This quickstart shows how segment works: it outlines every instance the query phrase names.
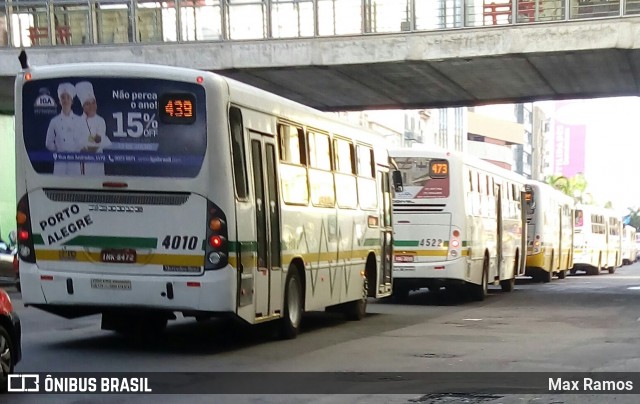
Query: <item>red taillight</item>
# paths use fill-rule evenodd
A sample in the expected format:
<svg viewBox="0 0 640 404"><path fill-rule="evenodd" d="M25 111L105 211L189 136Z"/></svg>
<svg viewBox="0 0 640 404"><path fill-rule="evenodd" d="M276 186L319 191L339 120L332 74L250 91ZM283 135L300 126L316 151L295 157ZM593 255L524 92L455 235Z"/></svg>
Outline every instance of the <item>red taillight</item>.
<svg viewBox="0 0 640 404"><path fill-rule="evenodd" d="M23 242L23 243L29 240L29 232L26 230L22 229L18 231L17 236L18 241Z"/></svg>
<svg viewBox="0 0 640 404"><path fill-rule="evenodd" d="M214 235L210 237L209 242L211 246L217 249L221 247L222 245L222 239L221 237L217 235Z"/></svg>
<svg viewBox="0 0 640 404"><path fill-rule="evenodd" d="M454 237L458 237L460 236L460 232L458 230L454 230L452 234L453 234Z"/></svg>

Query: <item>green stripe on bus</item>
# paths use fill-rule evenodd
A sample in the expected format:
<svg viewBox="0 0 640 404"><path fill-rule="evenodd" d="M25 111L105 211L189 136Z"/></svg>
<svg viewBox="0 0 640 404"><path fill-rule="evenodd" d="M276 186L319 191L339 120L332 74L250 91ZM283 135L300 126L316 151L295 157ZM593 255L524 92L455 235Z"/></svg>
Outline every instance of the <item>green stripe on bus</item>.
<svg viewBox="0 0 640 404"><path fill-rule="evenodd" d="M45 243L43 237L39 234L33 234L33 239L34 245L44 245Z"/></svg>
<svg viewBox="0 0 640 404"><path fill-rule="evenodd" d="M415 240L394 240L394 246L397 247L418 247L419 245L419 241Z"/></svg>
<svg viewBox="0 0 640 404"><path fill-rule="evenodd" d="M238 253L239 252L256 252L257 250L257 242L255 241L243 241L241 242L230 242L229 245L229 251L232 252Z"/></svg>
<svg viewBox="0 0 640 404"><path fill-rule="evenodd" d="M153 249L157 248L157 238L127 237L92 236L78 236L68 241L63 245L72 246L94 247L107 248L137 248L144 249L146 248Z"/></svg>

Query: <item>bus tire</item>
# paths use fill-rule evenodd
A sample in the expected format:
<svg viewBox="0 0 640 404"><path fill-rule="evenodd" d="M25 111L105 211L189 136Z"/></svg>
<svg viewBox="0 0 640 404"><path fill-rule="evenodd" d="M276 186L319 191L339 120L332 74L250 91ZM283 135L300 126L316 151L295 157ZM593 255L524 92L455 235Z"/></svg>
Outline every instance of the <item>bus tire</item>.
<svg viewBox="0 0 640 404"><path fill-rule="evenodd" d="M294 269L290 271L285 284L285 290L283 316L281 320L280 333L280 339L292 339L296 338L299 332L302 315L302 290L297 270Z"/></svg>
<svg viewBox="0 0 640 404"><path fill-rule="evenodd" d="M571 275L575 275L577 273L577 269L572 269L574 268L570 269L570 273Z"/></svg>
<svg viewBox="0 0 640 404"><path fill-rule="evenodd" d="M541 279L543 283L548 283L552 281L553 276L553 272L554 260L555 256L554 251L552 251L551 258L550 266L548 272L544 270L542 271L541 275Z"/></svg>
<svg viewBox="0 0 640 404"><path fill-rule="evenodd" d="M567 270L561 270L560 272L559 270L557 274L558 278L559 279L565 279L567 274Z"/></svg>
<svg viewBox="0 0 640 404"><path fill-rule="evenodd" d="M503 292L509 292L513 291L515 284L515 275L513 278L505 280L501 280L500 283L501 288Z"/></svg>
<svg viewBox="0 0 640 404"><path fill-rule="evenodd" d="M609 275L610 274L614 274L616 270L615 266L612 266L608 268Z"/></svg>
<svg viewBox="0 0 640 404"><path fill-rule="evenodd" d="M515 286L515 280L516 276L518 273L519 257L519 253L517 251L516 254L514 264L514 274L512 278L507 280L504 280L500 281L500 285L503 292L512 292Z"/></svg>
<svg viewBox="0 0 640 404"><path fill-rule="evenodd" d="M351 321L357 321L361 320L366 316L366 312L368 291L368 280L365 278L363 282L363 286L362 297L358 300L346 303L344 310L345 317Z"/></svg>
<svg viewBox="0 0 640 404"><path fill-rule="evenodd" d="M481 284L479 285L471 284L471 296L473 300L477 301L481 301L485 300L485 299L488 294L488 274L489 266L488 257L485 256L483 263L483 268Z"/></svg>
<svg viewBox="0 0 640 404"><path fill-rule="evenodd" d="M395 302L402 303L407 301L410 292L409 288L397 286L394 284L392 293L392 297Z"/></svg>

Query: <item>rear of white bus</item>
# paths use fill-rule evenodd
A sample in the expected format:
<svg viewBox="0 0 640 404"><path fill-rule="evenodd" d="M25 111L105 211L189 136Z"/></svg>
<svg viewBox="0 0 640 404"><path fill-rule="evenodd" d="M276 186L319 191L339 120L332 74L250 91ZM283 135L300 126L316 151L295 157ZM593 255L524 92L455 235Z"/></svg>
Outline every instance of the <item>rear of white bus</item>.
<svg viewBox="0 0 640 404"><path fill-rule="evenodd" d="M409 291L427 287L432 291L444 286L461 286L465 280L465 266L462 229L454 223L465 216L464 203L456 203L456 199L462 200L463 196L457 192L452 180L450 162L445 154L427 157L418 152L407 151L403 154L392 150L390 154L402 175L403 182L402 190L396 190L393 203L394 223L394 264L393 268L394 288L394 296L400 299L405 298ZM456 208L463 209L457 216L454 212Z"/></svg>
<svg viewBox="0 0 640 404"><path fill-rule="evenodd" d="M68 318L97 313L107 314L111 320L136 313L166 321L177 311L192 315L216 312L233 312L235 304L236 273L229 264L228 235L233 208L225 199L230 184L212 184L211 170L230 173L228 159L211 159L207 152L208 116L224 122L223 113L208 112L205 85L215 93L223 84L199 72L185 69L143 68L123 65L93 66L69 65L27 70L16 80L16 122L18 221L20 276L24 303ZM100 119L85 119L82 102L90 102L93 97L106 131L100 135ZM61 110L63 93L72 97L71 111L67 115ZM218 132L220 148L228 147L227 134ZM207 199L209 187L219 189L221 193ZM209 106L212 111L225 110L211 99Z"/></svg>

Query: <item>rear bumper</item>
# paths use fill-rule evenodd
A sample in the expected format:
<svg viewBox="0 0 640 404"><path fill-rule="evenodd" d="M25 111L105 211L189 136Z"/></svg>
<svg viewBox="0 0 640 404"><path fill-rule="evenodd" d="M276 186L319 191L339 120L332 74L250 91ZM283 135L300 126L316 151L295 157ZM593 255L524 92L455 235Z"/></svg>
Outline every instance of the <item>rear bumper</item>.
<svg viewBox="0 0 640 404"><path fill-rule="evenodd" d="M75 317L105 310L123 308L134 308L165 311L214 312L235 312L236 290L236 270L229 266L218 270L208 271L198 276L166 276L97 274L59 271L39 270L36 265L22 264L20 273L23 301L25 305L33 305L46 310L46 306L57 307L68 307L66 317ZM102 285L109 284L126 285L118 288L97 288L94 280L99 280ZM75 307L78 315L73 315Z"/></svg>
<svg viewBox="0 0 640 404"><path fill-rule="evenodd" d="M394 263L393 270L393 274L394 282L404 279L410 279L452 281L467 281L465 259L458 259L454 260L425 263Z"/></svg>

